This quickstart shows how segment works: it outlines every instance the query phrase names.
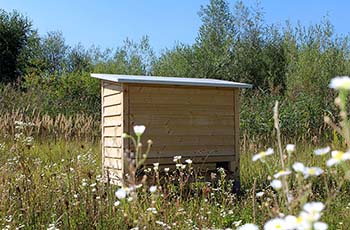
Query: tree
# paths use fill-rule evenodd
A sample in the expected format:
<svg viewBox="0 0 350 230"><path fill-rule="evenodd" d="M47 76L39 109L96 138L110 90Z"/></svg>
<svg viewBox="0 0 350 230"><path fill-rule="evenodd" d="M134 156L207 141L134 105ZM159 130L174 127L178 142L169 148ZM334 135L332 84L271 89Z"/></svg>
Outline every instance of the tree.
<svg viewBox="0 0 350 230"><path fill-rule="evenodd" d="M107 59L103 58L103 59L98 58L96 63L94 63L94 72L121 74L147 75L149 75L152 73L152 66L154 62L155 58L154 52L149 43L148 36L142 38L140 42L135 42L131 40L127 39L124 42L123 46L117 48L114 54L114 57L109 57L109 53L101 56L107 56Z"/></svg>
<svg viewBox="0 0 350 230"><path fill-rule="evenodd" d="M199 77L217 78L226 79L230 79L230 64L232 60L233 46L233 40L235 31L234 24L234 19L231 13L228 2L225 0L211 0L208 6L202 7L200 8L199 15L203 23L199 30L198 36L194 45L195 61L193 64Z"/></svg>
<svg viewBox="0 0 350 230"><path fill-rule="evenodd" d="M40 58L43 62L44 71L48 75L62 75L66 71L67 65L67 59L68 52L70 48L69 46L65 44L65 40L61 32L56 31L50 32L41 40L41 44L40 51L41 51Z"/></svg>
<svg viewBox="0 0 350 230"><path fill-rule="evenodd" d="M67 71L70 72L79 72L81 73L85 71L91 71L92 67L92 58L89 52L80 44L78 44L73 48L69 51L67 59Z"/></svg>
<svg viewBox="0 0 350 230"><path fill-rule="evenodd" d="M196 77L196 72L192 66L193 62L195 59L192 46L181 44L177 44L173 49L169 49L162 53L160 57L154 62L153 67L153 73L158 76L163 76L184 77Z"/></svg>
<svg viewBox="0 0 350 230"><path fill-rule="evenodd" d="M32 29L32 24L30 20L22 15L16 11L11 12L13 13L8 13L0 9L0 83L8 83L13 82L21 78L26 71L27 61L27 57L28 56L24 55L29 48L28 46L30 40L35 39L35 30Z"/></svg>

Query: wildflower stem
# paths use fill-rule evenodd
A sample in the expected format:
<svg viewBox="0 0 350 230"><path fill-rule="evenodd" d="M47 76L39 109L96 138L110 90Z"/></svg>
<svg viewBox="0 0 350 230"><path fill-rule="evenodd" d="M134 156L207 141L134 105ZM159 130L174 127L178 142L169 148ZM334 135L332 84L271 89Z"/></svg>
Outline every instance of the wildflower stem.
<svg viewBox="0 0 350 230"><path fill-rule="evenodd" d="M280 130L279 126L278 105L279 105L278 101L275 102L274 113L274 124L277 134L278 147L280 155L280 159L282 168L282 170L285 170L285 166L283 156L283 152L282 147ZM284 191L287 208L290 209L289 201L288 197L289 195L288 183L286 177L282 177L282 187Z"/></svg>
<svg viewBox="0 0 350 230"><path fill-rule="evenodd" d="M257 180L258 179L254 178L253 191L253 222L255 225L256 221L256 186Z"/></svg>
<svg viewBox="0 0 350 230"><path fill-rule="evenodd" d="M279 149L281 163L282 169L285 170L285 166L284 163L282 147L281 141L281 137L279 126L278 109L278 105L279 105L278 101L275 102L274 113L274 124L277 134L278 147Z"/></svg>

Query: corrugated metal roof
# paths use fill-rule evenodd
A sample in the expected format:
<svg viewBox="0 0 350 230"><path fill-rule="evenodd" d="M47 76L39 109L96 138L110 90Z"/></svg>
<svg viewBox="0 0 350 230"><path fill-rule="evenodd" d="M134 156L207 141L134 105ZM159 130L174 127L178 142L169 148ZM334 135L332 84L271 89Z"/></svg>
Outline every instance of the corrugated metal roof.
<svg viewBox="0 0 350 230"><path fill-rule="evenodd" d="M127 75L103 74L98 74L92 73L91 76L95 78L114 82L125 83L148 84L152 84L175 85L179 85L200 86L221 87L234 88L252 88L252 85L248 84L221 80L205 78L187 78L171 77L149 76Z"/></svg>

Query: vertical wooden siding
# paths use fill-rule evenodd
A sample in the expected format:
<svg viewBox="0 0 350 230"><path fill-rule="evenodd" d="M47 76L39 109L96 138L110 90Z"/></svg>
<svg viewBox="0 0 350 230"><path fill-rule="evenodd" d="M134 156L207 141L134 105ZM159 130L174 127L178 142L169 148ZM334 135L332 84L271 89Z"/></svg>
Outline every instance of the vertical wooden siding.
<svg viewBox="0 0 350 230"><path fill-rule="evenodd" d="M238 101L234 89L207 87L169 86L129 84L129 112L130 126L142 124L146 126L146 131L143 137L144 145L149 138L154 142L149 157L149 162L157 161L163 163L172 163L172 156L179 155L193 159L199 163L204 161L211 162L237 162L238 156L237 138L238 133L235 129L237 125L237 110L234 103Z"/></svg>
<svg viewBox="0 0 350 230"><path fill-rule="evenodd" d="M109 175L113 182L119 183L122 177L123 173L123 142L122 138L123 128L123 103L122 105L123 95L121 85L105 81L102 81L102 155L103 169L106 174L108 170Z"/></svg>

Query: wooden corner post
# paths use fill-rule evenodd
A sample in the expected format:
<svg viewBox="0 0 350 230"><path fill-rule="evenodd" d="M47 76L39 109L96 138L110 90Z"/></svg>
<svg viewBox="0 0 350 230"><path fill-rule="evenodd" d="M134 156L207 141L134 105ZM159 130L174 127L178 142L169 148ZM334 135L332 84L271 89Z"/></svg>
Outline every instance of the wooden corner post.
<svg viewBox="0 0 350 230"><path fill-rule="evenodd" d="M239 191L240 187L240 97L240 93L239 89L234 89L233 92L233 104L234 118L233 116L234 122L234 160L230 162L229 163L229 170L232 175L232 177L234 184L234 188L233 188L235 192Z"/></svg>

